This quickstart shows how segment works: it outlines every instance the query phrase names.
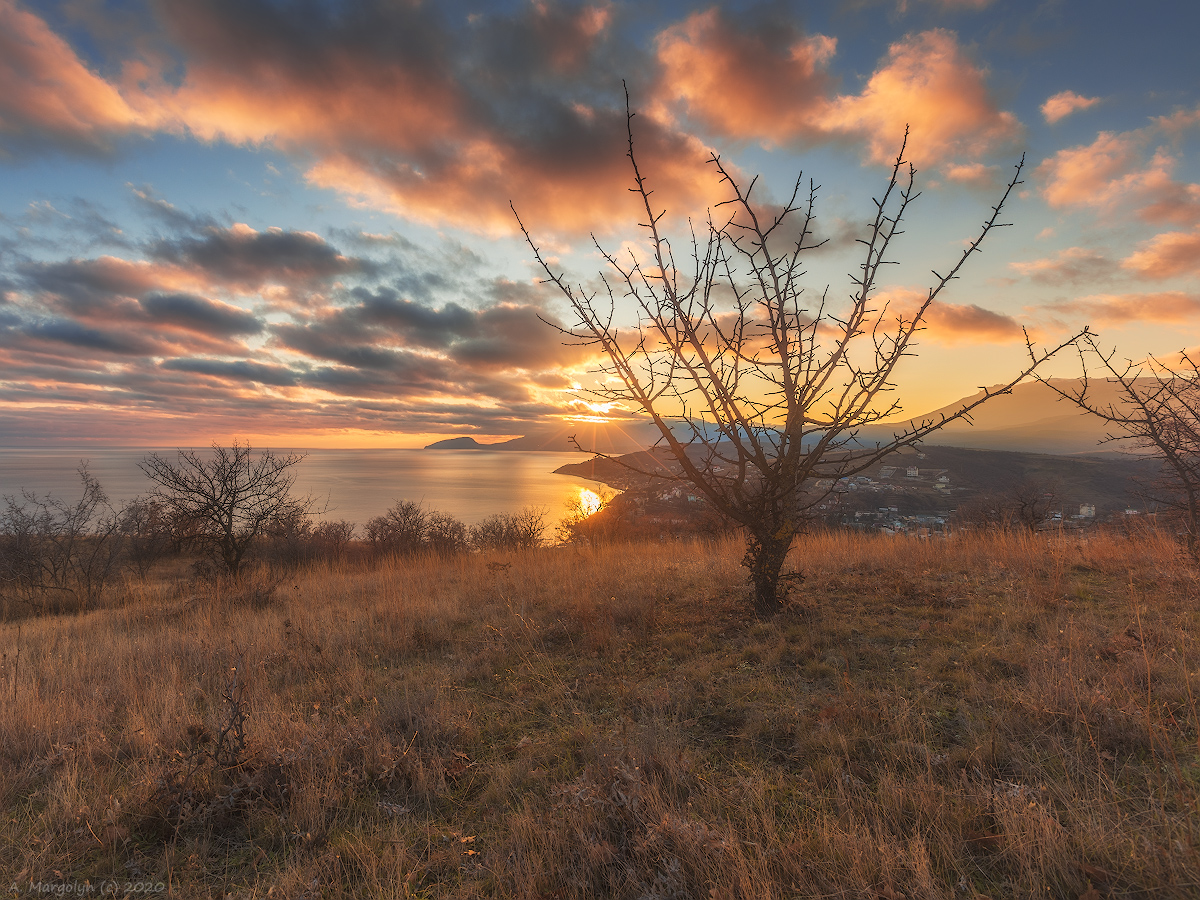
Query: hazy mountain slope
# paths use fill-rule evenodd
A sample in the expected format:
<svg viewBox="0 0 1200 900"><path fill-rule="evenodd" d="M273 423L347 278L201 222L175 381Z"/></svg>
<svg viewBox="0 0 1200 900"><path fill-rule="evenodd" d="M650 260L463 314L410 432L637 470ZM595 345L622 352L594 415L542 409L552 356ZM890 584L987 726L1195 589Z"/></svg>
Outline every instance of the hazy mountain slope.
<svg viewBox="0 0 1200 900"><path fill-rule="evenodd" d="M955 421L928 437L927 442L940 445L1055 454L1090 454L1121 449L1123 444L1104 441L1110 428L1098 418L1080 411L1045 384L1033 382L1015 387L1010 394L994 397L974 412L971 422ZM912 419L874 426L861 430L860 437L866 441L883 441L915 423L939 419L982 397L982 390L961 400ZM1119 402L1115 387L1099 379L1089 387L1090 398L1102 405ZM1053 384L1065 390L1077 389L1081 382L1076 379L1052 379Z"/></svg>

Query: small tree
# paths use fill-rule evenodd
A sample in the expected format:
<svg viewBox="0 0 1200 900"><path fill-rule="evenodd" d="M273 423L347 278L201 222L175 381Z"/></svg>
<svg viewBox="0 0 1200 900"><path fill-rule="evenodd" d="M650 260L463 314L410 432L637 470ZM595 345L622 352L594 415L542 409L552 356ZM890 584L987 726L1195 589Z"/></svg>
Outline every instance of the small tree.
<svg viewBox="0 0 1200 900"><path fill-rule="evenodd" d="M355 524L346 520L330 521L326 520L317 524L313 530L312 537L315 555L321 559L334 561L344 559L356 531Z"/></svg>
<svg viewBox="0 0 1200 900"><path fill-rule="evenodd" d="M900 402L890 399L896 366L908 355L933 303L999 221L1000 212L1019 179L1024 159L978 234L944 275L937 273L924 301L912 312L874 302L881 273L910 203L916 198L913 167L904 160L905 139L861 244L866 248L845 307L835 309L826 292L807 303L802 284L804 257L823 243L813 240L817 186L810 180L804 201L800 177L788 202L772 211L751 201L755 181L744 187L716 153L709 161L730 194L699 236L693 227L688 257L679 261L659 225L666 212L651 204L652 192L638 167L627 95L628 154L649 246L645 262L632 253L621 259L595 242L608 266L599 292L572 285L551 268L518 216L520 226L548 281L560 290L577 318L577 326L560 332L603 353L601 386L593 392L605 401L640 410L652 419L675 462L674 478L692 484L719 513L743 527L757 613L766 616L778 608L781 569L794 539L840 478L860 473L897 449L915 444L949 421L965 417L992 396L1008 392L1063 346L1037 352L1026 337L1030 361L1011 381L935 421L915 422L886 442L868 448L856 439L859 429L900 413ZM638 318L628 329L618 325L617 300L631 301Z"/></svg>
<svg viewBox="0 0 1200 900"><path fill-rule="evenodd" d="M1101 418L1112 427L1105 440L1127 442L1134 452L1147 453L1161 462L1160 474L1149 487L1147 499L1174 513L1191 558L1200 564L1200 360L1184 351L1174 365L1151 356L1141 363L1118 359L1115 349L1104 353L1089 333L1079 347L1084 373L1078 388L1065 390L1055 381L1043 382L1085 411ZM1115 401L1097 400L1091 393L1092 376L1088 369L1096 370L1116 391Z"/></svg>
<svg viewBox="0 0 1200 900"><path fill-rule="evenodd" d="M25 490L19 499L6 495L0 517L0 587L11 591L33 607L45 607L49 601L69 599L79 606L85 606L97 600L116 572L121 547L119 517L98 481L89 471L86 463L81 463L78 470L82 490L80 498L72 503L50 495L42 497Z"/></svg>
<svg viewBox="0 0 1200 900"><path fill-rule="evenodd" d="M255 456L249 443L235 442L230 448L213 443L211 457L205 458L190 450L179 450L175 461L156 453L148 456L140 463L140 468L157 486L153 496L204 551L220 563L231 577L239 577L254 545L274 522L308 516L315 510L312 497L298 498L292 494L295 478L292 469L304 458L303 454L278 455L268 448Z"/></svg>
<svg viewBox="0 0 1200 900"><path fill-rule="evenodd" d="M451 514L435 510L428 514L426 541L428 548L439 556L448 557L465 551L468 546L468 532L465 524Z"/></svg>
<svg viewBox="0 0 1200 900"><path fill-rule="evenodd" d="M612 507L612 503L616 496L612 491L600 488L599 492L590 492L599 500L595 506L585 503L582 494L574 494L566 500L567 517L557 522L556 535L559 542L565 544L581 544L595 547L616 542L621 535L621 520Z"/></svg>
<svg viewBox="0 0 1200 900"><path fill-rule="evenodd" d="M502 513L494 514L471 526L469 530L469 541L471 546L478 550L514 551L537 548L543 545L549 511L545 508L528 505L516 513Z"/></svg>
<svg viewBox="0 0 1200 900"><path fill-rule="evenodd" d="M960 506L955 519L964 524L1004 530L1020 529L1035 532L1049 521L1059 501L1059 483L1053 479L1025 478L1000 491L989 491Z"/></svg>
<svg viewBox="0 0 1200 900"><path fill-rule="evenodd" d="M418 552L425 546L428 534L428 513L419 502L398 499L385 514L371 518L366 525L366 537L376 556L404 554L409 555Z"/></svg>
<svg viewBox="0 0 1200 900"><path fill-rule="evenodd" d="M177 543L169 514L163 503L152 497L138 497L126 504L120 511L119 520L120 532L124 542L126 559L130 567L134 569L140 577L145 578L154 564L164 557Z"/></svg>

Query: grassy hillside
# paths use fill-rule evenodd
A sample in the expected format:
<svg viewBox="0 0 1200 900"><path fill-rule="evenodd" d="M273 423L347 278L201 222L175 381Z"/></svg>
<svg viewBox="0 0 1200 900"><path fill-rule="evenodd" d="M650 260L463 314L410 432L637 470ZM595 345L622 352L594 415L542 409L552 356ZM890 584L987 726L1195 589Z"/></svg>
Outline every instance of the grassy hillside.
<svg viewBox="0 0 1200 900"><path fill-rule="evenodd" d="M1167 539L1094 535L1088 542L1002 535L936 542L837 534L806 538L795 553L806 574L786 612L765 623L749 617L739 543L663 544L395 562L372 570L325 568L233 588L160 575L111 597L106 607L79 616L30 618L0 626L0 802L0 867L19 892L112 880L171 897L860 898L1194 897L1200 888L1200 741L1197 579Z"/></svg>

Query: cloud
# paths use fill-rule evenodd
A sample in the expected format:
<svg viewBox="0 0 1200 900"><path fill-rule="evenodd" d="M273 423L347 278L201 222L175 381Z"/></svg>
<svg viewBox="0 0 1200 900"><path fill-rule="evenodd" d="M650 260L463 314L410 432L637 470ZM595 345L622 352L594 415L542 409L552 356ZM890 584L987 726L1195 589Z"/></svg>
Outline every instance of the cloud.
<svg viewBox="0 0 1200 900"><path fill-rule="evenodd" d="M79 322L66 319L53 318L33 322L23 328L6 329L6 338L10 336L18 341L26 340L37 343L46 342L60 343L79 350L96 352L102 354L129 355L146 355L154 353L158 348L155 343L123 329L112 330L89 327Z"/></svg>
<svg viewBox="0 0 1200 900"><path fill-rule="evenodd" d="M1015 139L1022 129L1013 114L999 110L986 87L986 74L964 55L953 32L937 28L895 41L860 93L834 96L828 66L836 51L836 40L823 35L805 36L790 25L769 22L745 28L712 10L696 14L661 33L657 42L658 61L664 72L658 90L667 103L676 103L712 131L734 139L810 143L853 140L864 144L868 159L885 164L893 161L907 126L911 133L906 156L919 165L984 154Z"/></svg>
<svg viewBox="0 0 1200 900"><path fill-rule="evenodd" d="M619 78L648 69L645 55L614 23L618 7L541 3L454 20L440 5L366 1L351 7L308 5L303 16L266 0L195 0L156 7L172 66L146 51L121 63L121 76L110 83L89 72L41 19L7 5L7 14L43 51L12 70L30 136L97 147L118 133L159 131L245 146L272 146L293 156L312 185L340 192L351 203L383 209L416 221L497 234L514 232L511 200L535 233L573 235L625 226L639 216L625 153L626 123ZM893 158L906 125L912 128L908 156L918 164L958 160L964 176L977 157L1009 141L1021 131L1013 114L999 110L986 87L986 73L965 56L954 33L936 28L893 43L861 92L839 95L829 70L837 42L764 13L732 22L717 8L665 28L656 38L657 84L634 128L639 161L660 206L686 216L725 198L705 164L710 148L676 123L675 108L716 135L767 142L860 142L874 162ZM185 228L187 216L143 188L134 189L145 210L172 227ZM55 105L87 111L68 129L46 117ZM72 85L37 81L37 71L76 71Z"/></svg>
<svg viewBox="0 0 1200 900"><path fill-rule="evenodd" d="M823 35L806 36L789 22L772 20L749 21L743 16L732 18L717 7L690 15L683 21L662 31L656 38L657 59L662 71L659 92L680 103L690 115L712 132L736 138L782 143L814 130L821 111L827 108L833 81L826 68L836 51L836 39Z"/></svg>
<svg viewBox="0 0 1200 900"><path fill-rule="evenodd" d="M313 185L341 192L348 199L430 224L449 223L484 233L513 233L512 200L539 233L604 231L634 221L638 207L627 191L632 175L625 157L626 120L619 83L624 73L644 68L643 52L613 34L611 4L532 3L512 11L449 16L441 5L368 0L349 6L308 5L300 16L293 7L257 0L233 4L218 0L154 4L160 29L123 42L131 54L110 82L89 71L42 19L0 0L0 140L94 150L107 149L120 134L163 132L244 146L272 146L293 155ZM723 199L706 163L710 151L697 139L648 116L637 120L638 156L662 205L685 215ZM143 206L174 228L185 224L174 208L143 191Z"/></svg>
<svg viewBox="0 0 1200 900"><path fill-rule="evenodd" d="M195 358L175 358L163 361L162 369L211 376L217 379L238 382L246 382L283 387L289 387L297 384L297 374L285 366L264 364L248 360L226 360Z"/></svg>
<svg viewBox="0 0 1200 900"><path fill-rule="evenodd" d="M927 309L919 339L946 345L992 343L1008 343L1023 339L1021 325L1012 317L989 310L974 304L958 305L936 301ZM907 288L893 288L878 293L875 298L876 307L881 308L887 303L888 318L894 320L895 316L911 317L928 296L927 291Z"/></svg>
<svg viewBox="0 0 1200 900"><path fill-rule="evenodd" d="M1141 244L1137 250L1120 262L1123 268L1145 278L1160 280L1183 275L1200 274L1200 225L1189 232L1174 231L1159 234Z"/></svg>
<svg viewBox="0 0 1200 900"><path fill-rule="evenodd" d="M175 231L194 231L206 228L214 228L218 225L210 216L189 214L180 210L174 205L157 195L152 186L148 185L137 186L127 183L126 187L130 190L139 208L163 224Z"/></svg>
<svg viewBox="0 0 1200 900"><path fill-rule="evenodd" d="M169 266L106 255L90 259L71 259L55 262L30 262L16 267L23 287L33 293L40 304L72 316L104 319L113 315L120 305L151 291L196 290L199 280L194 274Z"/></svg>
<svg viewBox="0 0 1200 900"><path fill-rule="evenodd" d="M1059 252L1055 257L1009 263L1009 267L1021 275L1039 283L1048 284L1078 283L1092 281L1110 277L1118 272L1116 264L1105 254L1095 250L1079 247L1069 247Z"/></svg>
<svg viewBox="0 0 1200 900"><path fill-rule="evenodd" d="M990 166L975 162L977 163L950 165L943 168L943 173L948 180L984 188L995 188L998 183L1000 170L998 166Z"/></svg>
<svg viewBox="0 0 1200 900"><path fill-rule="evenodd" d="M200 1L163 7L172 35L185 54L185 72L178 84L162 80L146 88L142 101L163 128L191 133L202 139L252 145L271 144L302 159L311 184L338 191L351 200L430 224L450 223L486 233L511 233L516 226L508 203L513 200L535 230L582 233L632 221L637 209L627 191L631 178L625 151L624 108L596 103L598 95L617 100L616 81L596 59L608 36L606 8L566 8L540 3L507 17L488 13L462 33L454 32L435 4L360 3L352 14L311 8L303 18L265 3L230 4ZM662 204L676 211L701 208L716 198L705 147L696 139L644 117L637 122L638 153Z"/></svg>
<svg viewBox="0 0 1200 900"><path fill-rule="evenodd" d="M1086 205L1101 206L1110 203L1115 195L1125 189L1123 183L1126 175L1140 159L1141 137L1130 133L1119 135L1109 132L1101 132L1091 145L1065 148L1041 163L1036 173L1044 182L1043 195L1050 206L1056 208Z"/></svg>
<svg viewBox="0 0 1200 900"><path fill-rule="evenodd" d="M574 345L564 346L554 329L542 320L557 321L541 304L503 300L472 309L450 301L439 308L400 297L386 286L374 292L362 289L351 292L355 304L325 308L305 321L272 326L275 346L310 357L368 369L388 370L407 361L411 352L444 358L462 367L465 373L538 372L564 367L578 367L593 357L593 351ZM508 283L494 287L499 294L508 293Z"/></svg>
<svg viewBox="0 0 1200 900"><path fill-rule="evenodd" d="M1089 108L1101 101L1099 97L1087 98L1068 90L1060 92L1049 97L1041 107L1041 111L1046 121L1052 124L1077 111Z"/></svg>
<svg viewBox="0 0 1200 900"><path fill-rule="evenodd" d="M975 157L1012 142L1022 130L1014 114L999 110L986 88L985 73L963 55L953 32L937 29L906 38L889 46L887 62L872 75L861 94L838 97L820 122L829 131L854 135L865 142L871 159L884 164L895 158L898 140L908 125L911 135L906 156L919 166L960 156Z"/></svg>
<svg viewBox="0 0 1200 900"><path fill-rule="evenodd" d="M155 293L140 299L140 304L150 322L223 337L258 334L263 330L263 324L254 314L233 305L189 294L163 294Z"/></svg>
<svg viewBox="0 0 1200 900"><path fill-rule="evenodd" d="M116 88L87 68L64 40L52 32L40 17L20 9L10 0L0 0L0 143L8 152L27 151L49 142L77 152L103 152L111 149L113 137L141 125L142 119Z"/></svg>
<svg viewBox="0 0 1200 900"><path fill-rule="evenodd" d="M928 332L933 339L943 344L980 343L1008 343L1022 339L1020 324L1012 317L991 311L974 304L962 305L935 302L931 307L927 316Z"/></svg>
<svg viewBox="0 0 1200 900"><path fill-rule="evenodd" d="M1188 115L1159 120L1145 128L1122 133L1100 132L1091 144L1064 148L1038 165L1036 176L1041 183L1043 196L1050 206L1057 209L1090 208L1111 212L1123 203L1133 205L1139 218L1149 222L1168 221L1188 224L1200 220L1200 185L1183 183L1172 177L1178 160L1164 147L1157 147L1148 161L1144 156L1155 139L1193 125Z"/></svg>
<svg viewBox="0 0 1200 900"><path fill-rule="evenodd" d="M1180 290L1154 293L1098 294L1081 297L1067 302L1054 305L1051 309L1064 313L1069 313L1095 326L1119 326L1130 323L1192 323L1200 313L1200 295L1190 294Z"/></svg>
<svg viewBox="0 0 1200 900"><path fill-rule="evenodd" d="M375 267L369 261L344 256L313 232L286 231L276 227L260 232L244 224L236 224L227 229L213 226L205 229L202 236L156 241L147 251L152 258L178 266L199 268L212 279L225 283L254 287L267 282L293 284L327 280L340 275L365 272Z"/></svg>

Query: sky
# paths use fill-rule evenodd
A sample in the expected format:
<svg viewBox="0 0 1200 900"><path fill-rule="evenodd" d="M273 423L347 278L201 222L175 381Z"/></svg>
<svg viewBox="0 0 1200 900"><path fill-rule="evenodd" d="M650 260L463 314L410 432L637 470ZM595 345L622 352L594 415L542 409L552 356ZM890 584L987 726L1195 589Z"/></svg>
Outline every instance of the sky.
<svg viewBox="0 0 1200 900"><path fill-rule="evenodd" d="M879 298L901 309L923 297L932 276L963 252L1024 156L1025 168L999 228L931 311L915 352L897 374L905 414L927 412L1015 374L1025 355L1024 335L1049 346L1087 325L1122 359L1168 354L1200 344L1200 73L1194 58L1200 5L1182 2L943 0L845 0L824 3L422 2L415 0L124 0L0 1L0 447L201 445L235 438L292 447L410 447L465 433L484 441L530 433L594 413L595 348L566 343L552 325L573 325L565 302L545 283L517 226L514 207L553 268L592 286L604 264L593 242L618 252L642 241L626 150L625 84L629 92L637 157L677 244L726 194L706 161L714 152L768 204L784 200L798 177L819 184L817 231L828 242L806 261L812 293L845 299L860 237L906 130L919 190ZM1077 375L1078 362L1065 358L1051 374Z"/></svg>

